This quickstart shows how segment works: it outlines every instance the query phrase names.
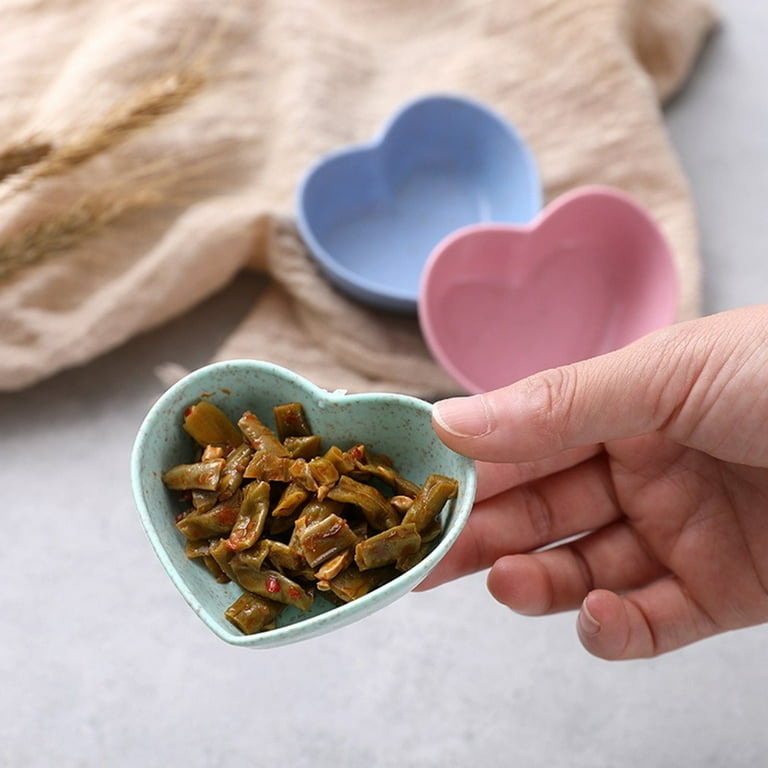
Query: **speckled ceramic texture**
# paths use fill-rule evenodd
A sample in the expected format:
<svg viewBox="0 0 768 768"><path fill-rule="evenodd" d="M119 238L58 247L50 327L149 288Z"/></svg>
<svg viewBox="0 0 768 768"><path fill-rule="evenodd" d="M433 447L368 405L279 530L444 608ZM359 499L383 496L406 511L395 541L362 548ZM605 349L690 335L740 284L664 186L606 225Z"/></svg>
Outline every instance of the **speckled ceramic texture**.
<svg viewBox="0 0 768 768"><path fill-rule="evenodd" d="M248 359L211 364L188 375L165 392L150 410L138 432L132 454L132 484L139 517L157 555L168 574L188 604L217 636L234 645L256 648L268 648L310 638L357 621L406 594L422 581L451 547L465 523L474 500L476 481L474 463L446 448L437 437L431 425L431 404L413 397L375 393L348 395L341 392L329 393L288 370L269 363ZM289 608L284 611L275 630L246 637L223 617L226 609L241 593L239 586L218 584L200 561L186 558L183 537L175 527L175 517L181 509L177 494L167 491L161 480L161 473L171 466L190 461L195 447L190 437L182 428L184 410L202 398L208 398L236 421L245 409L253 411L268 425L274 424L272 410L275 405L297 401L302 403L314 432L323 437L325 447L335 444L344 449L363 441L375 451L389 455L403 475L420 484L433 472L458 478L461 487L457 498L448 503L442 512L443 534L427 557L409 571L354 602L337 607L318 595L310 612Z"/></svg>

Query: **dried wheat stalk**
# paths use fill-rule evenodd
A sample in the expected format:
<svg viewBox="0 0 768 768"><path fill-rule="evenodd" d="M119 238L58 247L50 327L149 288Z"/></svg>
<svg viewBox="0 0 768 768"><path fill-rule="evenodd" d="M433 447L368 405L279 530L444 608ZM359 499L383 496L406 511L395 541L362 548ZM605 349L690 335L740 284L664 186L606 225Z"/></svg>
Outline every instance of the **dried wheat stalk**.
<svg viewBox="0 0 768 768"><path fill-rule="evenodd" d="M205 79L201 72L191 71L168 76L148 84L125 103L110 111L103 120L72 141L61 145L31 170L21 186L16 190L26 188L39 179L64 174L94 157L124 142L132 135L149 126L161 117L177 110L204 85Z"/></svg>
<svg viewBox="0 0 768 768"><path fill-rule="evenodd" d="M28 226L0 243L0 282L21 269L41 262L50 256L74 248L88 238L97 234L121 216L137 209L146 209L161 205L179 207L188 204L206 191L215 177L214 169L222 169L222 159L232 158L231 146L226 142L212 147L192 161L180 156L170 156L154 163L146 164L129 175L124 175L106 186L94 189L84 194L71 206L52 213L38 223Z"/></svg>
<svg viewBox="0 0 768 768"><path fill-rule="evenodd" d="M95 234L119 216L135 208L156 204L162 198L157 190L150 188L138 188L127 193L107 192L103 190L83 196L77 203L52 217L23 231L0 244L0 281L23 268L39 262L52 254L72 248L84 239Z"/></svg>
<svg viewBox="0 0 768 768"><path fill-rule="evenodd" d="M27 140L0 153L0 180L28 169L27 173L9 191L20 192L29 188L38 180L64 174L98 155L123 143L135 134L150 126L159 119L178 110L205 86L209 79L210 60L220 39L221 29L217 28L196 55L186 55L182 48L178 50L171 70L141 85L120 104L110 110L96 123L87 128L82 134L58 142L54 147L51 143Z"/></svg>
<svg viewBox="0 0 768 768"><path fill-rule="evenodd" d="M0 178L26 171L5 193L27 190L38 180L66 174L96 156L121 144L162 117L179 109L207 83L210 57L218 40L216 33L197 57L179 57L176 71L147 82L125 101L80 135L54 146L44 142L25 141L0 153ZM133 209L171 202L165 196L166 189L181 178L178 170L170 171L167 158L151 166L146 166L131 177L123 178L120 182L84 195L71 207L56 213L0 243L0 280L55 253L70 249L102 229L121 215ZM196 164L186 163L185 177L195 172ZM210 159L198 157L197 170ZM221 152L214 148L211 153Z"/></svg>
<svg viewBox="0 0 768 768"><path fill-rule="evenodd" d="M49 142L28 140L15 145L12 145L0 153L0 181L19 172L25 168L38 162L50 154L53 148Z"/></svg>

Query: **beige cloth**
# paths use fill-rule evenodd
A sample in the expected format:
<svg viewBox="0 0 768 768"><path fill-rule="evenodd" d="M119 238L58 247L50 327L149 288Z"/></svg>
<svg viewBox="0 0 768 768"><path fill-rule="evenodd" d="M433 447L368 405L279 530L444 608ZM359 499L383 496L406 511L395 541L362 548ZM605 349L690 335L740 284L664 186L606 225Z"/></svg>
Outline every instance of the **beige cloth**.
<svg viewBox="0 0 768 768"><path fill-rule="evenodd" d="M695 216L687 182L665 132L660 107L684 82L717 15L704 0L179 0L4 0L0 24L0 169L7 174L0 184L0 390L16 390L95 356L190 309L248 268L267 274L270 284L216 358L255 357L286 365L327 388L394 390L432 398L458 389L428 355L414 317L380 315L343 297L321 279L292 226L294 192L304 170L320 153L369 139L404 101L432 92L464 93L489 104L515 124L535 153L547 199L586 182L616 185L638 198L658 220L673 247L682 280L680 317L699 312L699 260Z"/></svg>

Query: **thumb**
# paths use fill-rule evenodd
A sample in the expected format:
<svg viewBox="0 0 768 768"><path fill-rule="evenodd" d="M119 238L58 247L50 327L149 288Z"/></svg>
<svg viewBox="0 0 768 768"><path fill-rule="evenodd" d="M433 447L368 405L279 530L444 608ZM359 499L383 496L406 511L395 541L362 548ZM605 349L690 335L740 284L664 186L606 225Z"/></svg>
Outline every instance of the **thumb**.
<svg viewBox="0 0 768 768"><path fill-rule="evenodd" d="M670 328L641 340L618 351L577 363L541 372L503 388L481 394L439 401L433 408L433 424L441 439L454 450L478 460L516 462L544 459L569 448L636 436L658 429L671 415L689 388L685 381L695 374L690 364L682 364L686 346L676 341L677 332Z"/></svg>

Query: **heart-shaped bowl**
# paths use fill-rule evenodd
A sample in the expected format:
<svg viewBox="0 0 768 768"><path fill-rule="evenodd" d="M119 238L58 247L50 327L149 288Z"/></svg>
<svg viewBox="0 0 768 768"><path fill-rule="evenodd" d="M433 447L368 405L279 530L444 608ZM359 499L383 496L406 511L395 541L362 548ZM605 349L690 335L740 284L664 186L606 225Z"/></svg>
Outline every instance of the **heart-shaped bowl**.
<svg viewBox="0 0 768 768"><path fill-rule="evenodd" d="M298 228L309 250L328 279L352 297L382 309L416 313L421 272L429 253L441 239L459 227L483 221L528 222L541 210L541 184L533 155L514 127L485 105L458 95L430 95L411 102L398 111L370 143L337 151L319 159L306 173L299 186L296 203Z"/></svg>
<svg viewBox="0 0 768 768"><path fill-rule="evenodd" d="M482 224L463 228L444 239L429 256L422 277L419 319L424 337L434 358L467 390L475 393L498 388L539 371L589 358L621 347L647 333L673 322L677 314L679 284L673 253L655 221L639 203L618 189L587 185L556 198L528 225Z"/></svg>
<svg viewBox="0 0 768 768"><path fill-rule="evenodd" d="M167 390L150 409L137 434L131 458L132 485L139 517L159 560L188 604L218 637L234 645L263 649L307 639L352 623L400 598L421 582L452 546L468 517L474 500L476 480L474 463L445 447L431 427L431 404L416 398L395 394L369 393L353 395L323 390L293 372L270 363L252 360L237 360L211 364L189 374ZM269 425L276 405L292 402L302 403L313 431L322 436L325 448L336 445L343 450L363 441L375 452L388 455L402 475L420 486L432 472L449 476L459 481L458 495L447 502L441 513L442 532L431 551L411 569L354 601L336 607L317 592L310 612L288 606L280 617L276 628L257 634L245 635L225 618L225 611L243 592L236 584L219 584L199 559L187 559L184 539L174 522L181 509L178 491L168 491L160 476L172 466L193 461L194 443L182 427L185 410L203 398L215 404L234 422L248 409Z"/></svg>

